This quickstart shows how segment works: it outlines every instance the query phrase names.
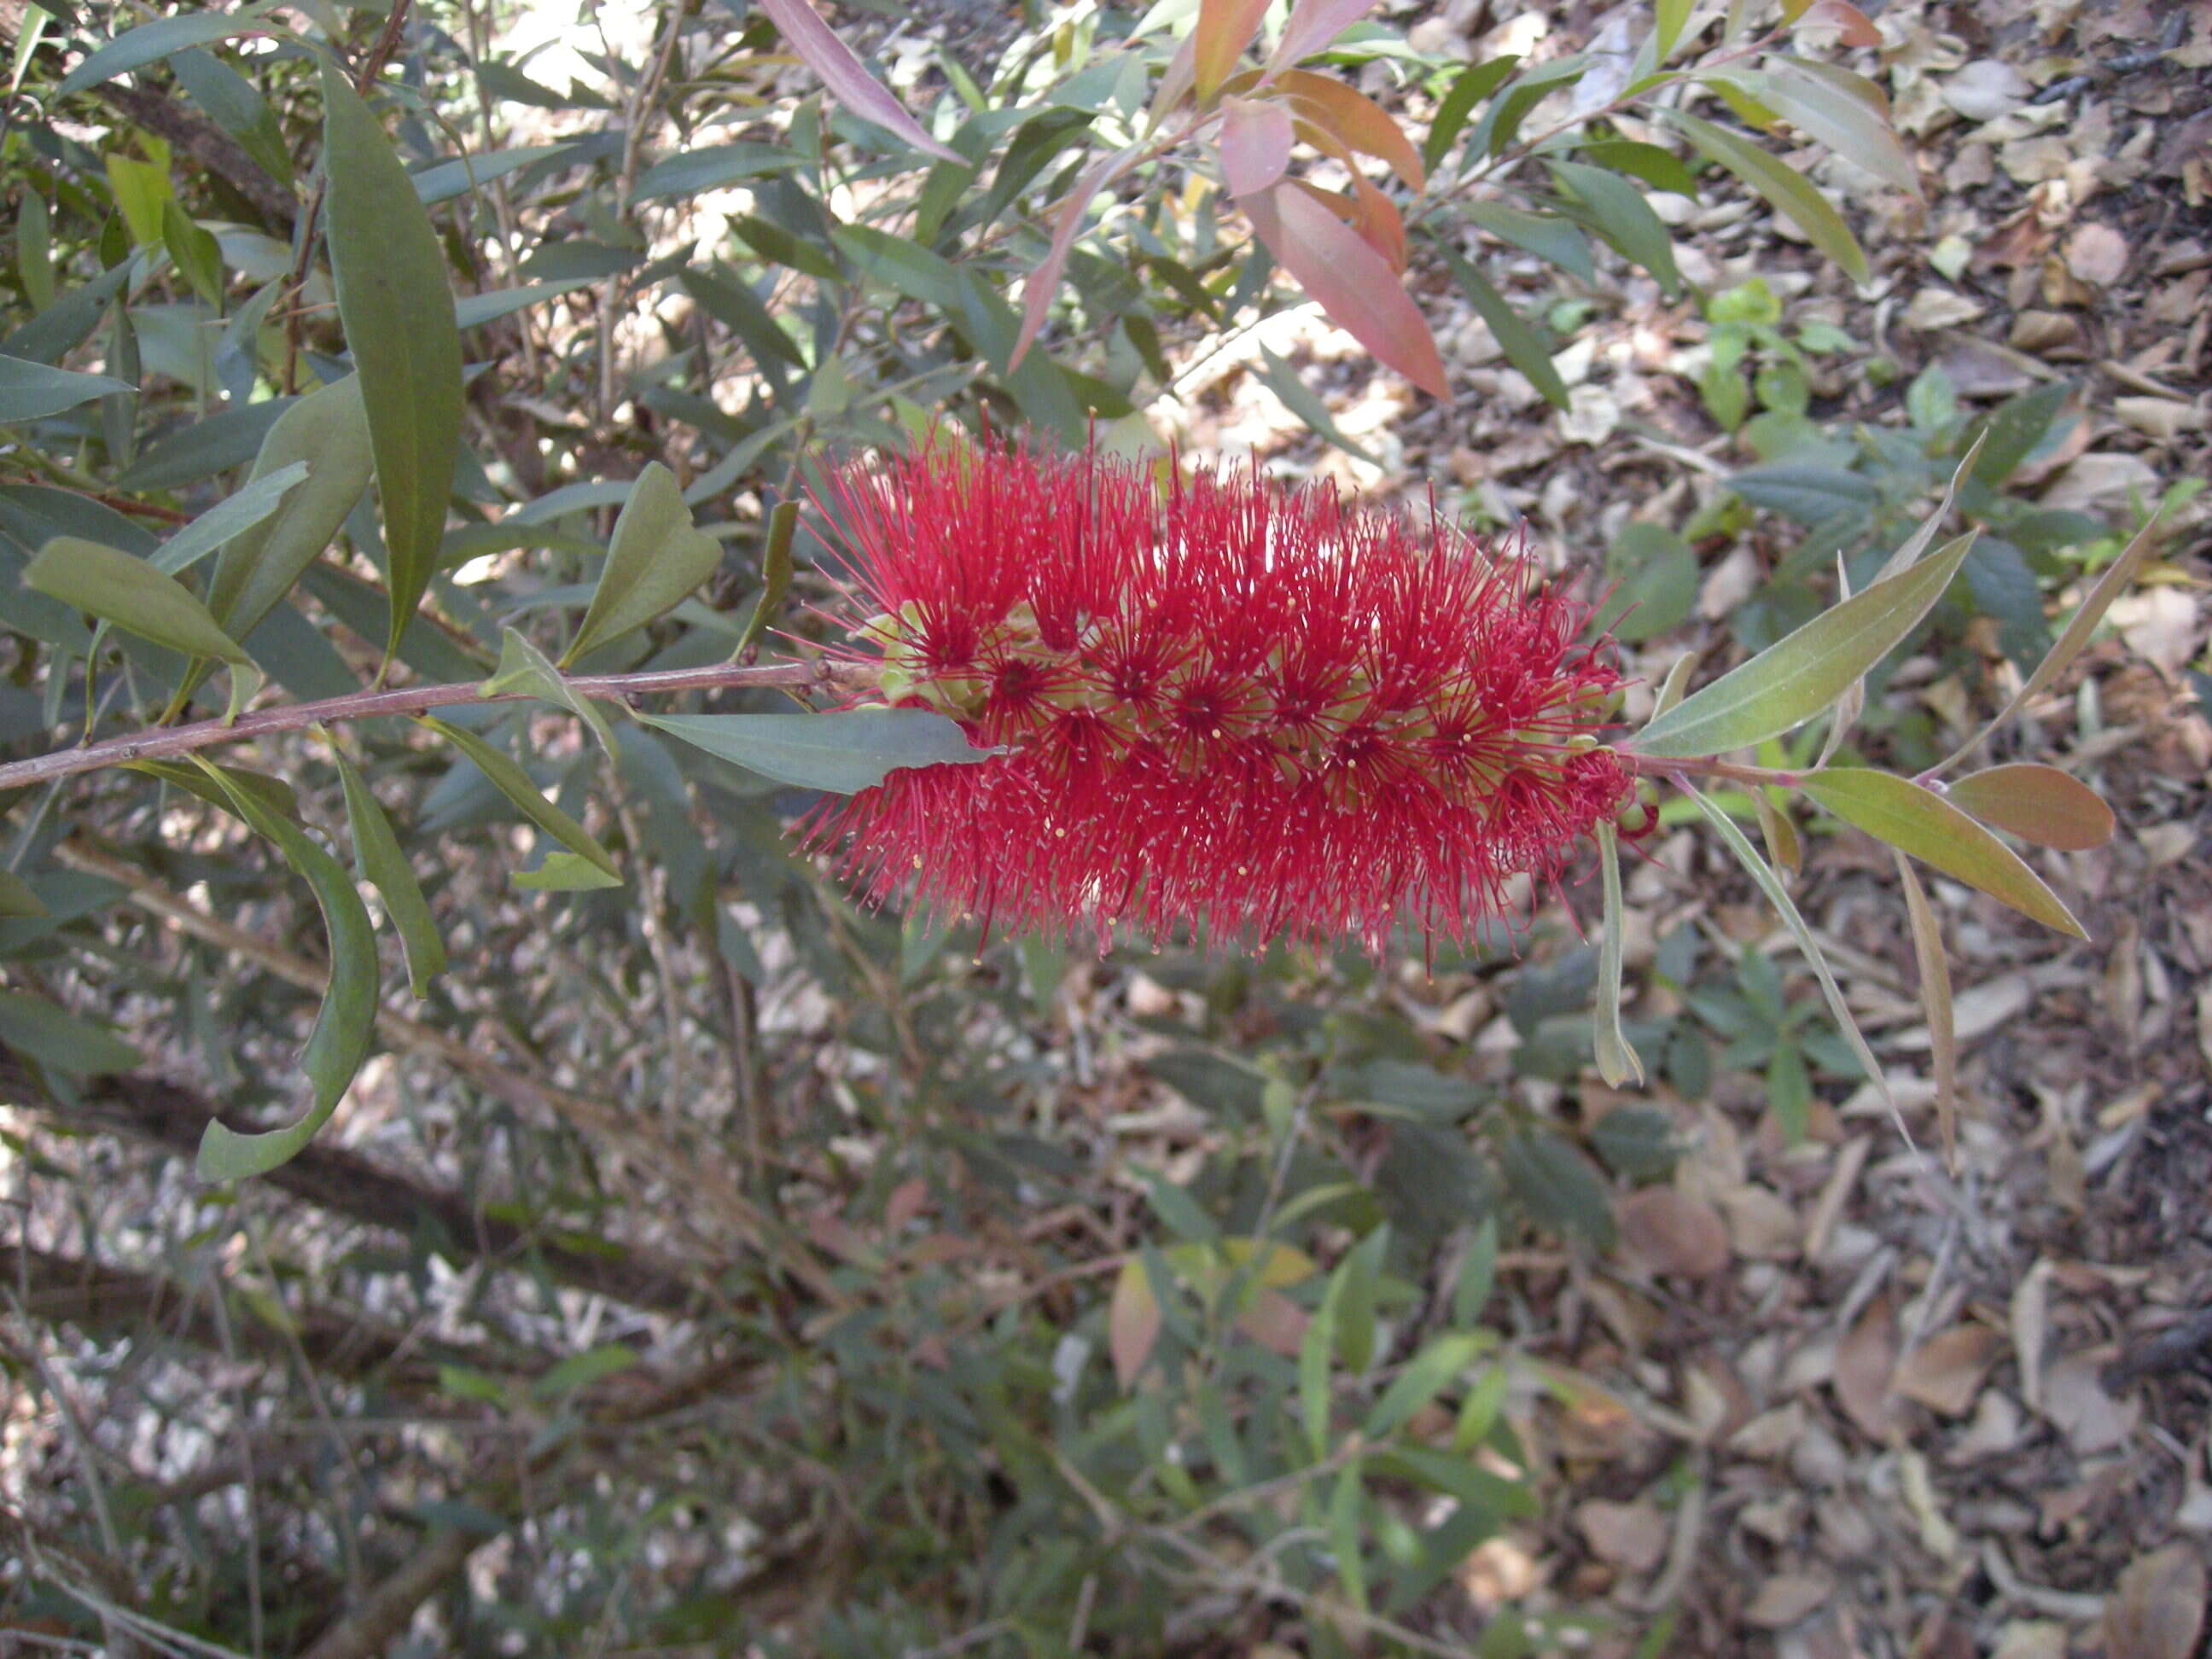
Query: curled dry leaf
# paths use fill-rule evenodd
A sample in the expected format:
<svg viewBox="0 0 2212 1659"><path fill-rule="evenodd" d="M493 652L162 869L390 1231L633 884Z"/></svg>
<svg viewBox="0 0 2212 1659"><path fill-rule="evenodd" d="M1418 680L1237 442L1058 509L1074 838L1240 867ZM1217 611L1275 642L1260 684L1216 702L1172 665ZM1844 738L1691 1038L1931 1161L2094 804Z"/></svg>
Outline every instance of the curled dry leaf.
<svg viewBox="0 0 2212 1659"><path fill-rule="evenodd" d="M1894 1381L1895 1392L1948 1416L1963 1416L1971 1410L1990 1367L2006 1345L2004 1334L1987 1326L1970 1323L1956 1326L1929 1338L1905 1357L1897 1367Z"/></svg>
<svg viewBox="0 0 2212 1659"><path fill-rule="evenodd" d="M2206 1565L2195 1546L2179 1542L2135 1560L2123 1573L2104 1608L2106 1651L2115 1659L2189 1659L2196 1651L2206 1618L2208 1589Z"/></svg>

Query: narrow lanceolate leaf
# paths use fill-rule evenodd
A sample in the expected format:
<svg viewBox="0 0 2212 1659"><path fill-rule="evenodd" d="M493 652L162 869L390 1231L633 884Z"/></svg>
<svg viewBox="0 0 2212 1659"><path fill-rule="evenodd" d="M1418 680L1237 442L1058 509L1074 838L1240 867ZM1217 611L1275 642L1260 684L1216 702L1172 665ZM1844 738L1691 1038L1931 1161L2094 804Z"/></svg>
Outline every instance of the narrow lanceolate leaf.
<svg viewBox="0 0 2212 1659"><path fill-rule="evenodd" d="M1243 197L1267 189L1282 178L1288 167L1293 141L1292 116L1282 104L1269 100L1231 97L1224 100L1218 143L1224 181L1232 196Z"/></svg>
<svg viewBox="0 0 2212 1659"><path fill-rule="evenodd" d="M182 584L142 559L112 547L70 535L50 539L22 573L30 587L130 633L191 656L216 658L235 665L252 666L246 653L216 622L205 605Z"/></svg>
<svg viewBox="0 0 2212 1659"><path fill-rule="evenodd" d="M1693 787L1678 779L1677 785L1705 818L1712 824L1733 854L1782 917L1814 972L1837 1025L1868 1077L1894 1107L1884 1073L1859 1029L1813 933L1781 880L1727 813Z"/></svg>
<svg viewBox="0 0 2212 1659"><path fill-rule="evenodd" d="M673 474L665 465L651 462L635 483L617 522L600 580L575 637L561 660L564 666L592 649L651 622L690 594L720 565L720 545L713 537L697 530Z"/></svg>
<svg viewBox="0 0 2212 1659"><path fill-rule="evenodd" d="M2087 933L2041 878L1996 837L1942 796L1907 779L1867 769L1832 769L1805 779L1804 792L1828 810L1885 842L1989 895L2055 930L2083 939Z"/></svg>
<svg viewBox="0 0 2212 1659"><path fill-rule="evenodd" d="M1133 144L1096 162L1083 173L1060 207L1048 252L1026 279L1021 327L1009 360L1008 373L1018 367L1042 325L1050 301L1058 289L1073 240L1082 229L1090 203L1099 189L1121 173L1142 148Z"/></svg>
<svg viewBox="0 0 2212 1659"><path fill-rule="evenodd" d="M544 796L524 769L513 757L475 733L434 717L423 717L420 723L453 743L524 816L568 850L567 857L558 851L549 854L540 873L524 872L514 877L517 885L565 888L620 886L623 879L611 855L581 824Z"/></svg>
<svg viewBox="0 0 2212 1659"><path fill-rule="evenodd" d="M486 698L518 695L536 697L570 712L582 720L611 760L619 758L613 734L605 717L592 700L578 693L552 662L514 628L502 628L501 658L495 673L482 683L479 689Z"/></svg>
<svg viewBox="0 0 2212 1659"><path fill-rule="evenodd" d="M1201 106L1210 102L1256 33L1267 9L1267 0L1200 0L1199 15L1192 35L1194 49L1193 69L1196 94Z"/></svg>
<svg viewBox="0 0 2212 1659"><path fill-rule="evenodd" d="M48 908L33 888L17 875L0 868L0 918L34 918L49 915Z"/></svg>
<svg viewBox="0 0 2212 1659"><path fill-rule="evenodd" d="M1960 486L1970 475L1987 439L1987 432L1978 434L1955 468L1939 503L1907 540L1891 554L1876 574L1877 582L1894 575L1915 565L1931 544L1949 513Z"/></svg>
<svg viewBox="0 0 2212 1659"><path fill-rule="evenodd" d="M1564 411L1570 407L1569 392L1553 362L1547 343L1534 325L1522 318L1474 263L1440 244L1438 248L1455 281L1487 325L1510 366L1519 371L1552 405Z"/></svg>
<svg viewBox="0 0 2212 1659"><path fill-rule="evenodd" d="M872 787L895 769L949 763L974 763L989 759L997 751L974 748L957 722L924 709L857 709L819 714L729 714L637 716L641 721L750 771L797 787L849 794Z"/></svg>
<svg viewBox="0 0 2212 1659"><path fill-rule="evenodd" d="M100 84L182 51L241 34L268 32L253 20L263 7L248 7L235 12L222 14L202 12L160 19L125 31L88 55L58 83L54 94L61 97Z"/></svg>
<svg viewBox="0 0 2212 1659"><path fill-rule="evenodd" d="M1286 68L1326 48L1339 34L1373 10L1376 0L1294 0L1285 29L1269 64L1271 68Z"/></svg>
<svg viewBox="0 0 2212 1659"><path fill-rule="evenodd" d="M356 767L340 750L335 754L340 774L358 872L373 884L401 938L412 992L418 999L427 994L429 981L446 969L447 957L439 931L411 867L382 809Z"/></svg>
<svg viewBox="0 0 2212 1659"><path fill-rule="evenodd" d="M900 137L918 149L942 160L965 164L965 158L931 137L887 89L873 78L861 62L805 0L760 0L763 7L790 47L820 76L832 94L852 112Z"/></svg>
<svg viewBox="0 0 2212 1659"><path fill-rule="evenodd" d="M1865 255L1840 215L1812 183L1790 165L1736 135L1684 111L1661 107L1657 112L1679 128L1699 151L1736 176L1796 224L1821 252L1861 284L1870 277Z"/></svg>
<svg viewBox="0 0 2212 1659"><path fill-rule="evenodd" d="M148 558L155 568L173 575L190 568L230 540L266 520L278 510L288 494L304 482L308 470L303 463L295 463L281 470L251 480L164 541Z"/></svg>
<svg viewBox="0 0 2212 1659"><path fill-rule="evenodd" d="M1959 538L1920 564L1842 602L1652 721L1632 741L1638 752L1662 757L1704 757L1746 747L1788 731L1830 707L1922 621L1956 574L1973 538Z"/></svg>
<svg viewBox="0 0 2212 1659"><path fill-rule="evenodd" d="M2156 512L2121 554L2103 573L2055 643L2023 685L1987 726L1970 738L1937 767L1938 773L1946 770L2008 722L2017 712L2054 682L2087 644L2113 600L2125 589L2149 554L2161 514Z"/></svg>
<svg viewBox="0 0 2212 1659"><path fill-rule="evenodd" d="M331 973L324 1000L300 1060L313 1091L311 1108L301 1119L282 1129L241 1136L216 1121L207 1125L198 1152L197 1170L202 1181L228 1182L262 1174L283 1164L302 1150L335 1109L368 1054L373 1039L377 1006L377 962L372 923L348 872L292 821L272 810L258 792L234 781L228 771L194 757L233 811L258 834L275 843L289 864L308 882L320 908L329 941Z"/></svg>
<svg viewBox="0 0 2212 1659"><path fill-rule="evenodd" d="M1956 1089L1957 1048L1952 991L1941 930L1916 872L1904 853L1893 849L1893 856L1905 899L1936 1075L1938 1126L1947 1164L1956 1170Z"/></svg>
<svg viewBox="0 0 2212 1659"><path fill-rule="evenodd" d="M343 75L326 63L321 78L325 106L328 240L341 322L360 380L385 521L391 609L384 658L389 664L435 569L459 441L462 402L461 356L454 306L441 247L427 211L376 119Z"/></svg>
<svg viewBox="0 0 2212 1659"><path fill-rule="evenodd" d="M1974 817L2036 845L2067 851L2085 850L2106 844L2117 825L2111 807L2084 783L2056 768L2035 763L2012 763L1992 768L1960 779L1949 785L1944 798Z"/></svg>
<svg viewBox="0 0 2212 1659"><path fill-rule="evenodd" d="M1905 193L1918 198L1921 191L1916 166L1892 125L1887 99L1875 82L1832 64L1776 55L1765 58L1762 70L1747 74L1755 95L1803 132Z"/></svg>
<svg viewBox="0 0 2212 1659"><path fill-rule="evenodd" d="M1765 789L1754 787L1750 793L1770 860L1778 871L1785 871L1794 877L1802 871L1802 847L1796 826L1786 812L1774 804Z"/></svg>
<svg viewBox="0 0 2212 1659"><path fill-rule="evenodd" d="M1615 826L1608 821L1596 826L1603 890L1602 933L1596 998L1594 1052L1600 1074L1609 1087L1618 1088L1632 1080L1640 1085L1644 1079L1640 1060L1621 1030L1623 896Z"/></svg>
<svg viewBox="0 0 2212 1659"><path fill-rule="evenodd" d="M1381 106L1343 81L1309 71L1291 69L1277 76L1274 82L1305 118L1327 130L1348 148L1384 161L1408 189L1418 191L1425 185L1425 169L1420 155L1403 131Z"/></svg>
<svg viewBox="0 0 2212 1659"><path fill-rule="evenodd" d="M14 425L55 415L104 396L135 391L131 383L106 375L77 373L13 356L0 356L0 425Z"/></svg>
<svg viewBox="0 0 2212 1659"><path fill-rule="evenodd" d="M1428 325L1388 261L1321 203L1287 183L1238 201L1273 255L1326 313L1382 362L1439 398L1449 397L1449 382Z"/></svg>
<svg viewBox="0 0 2212 1659"><path fill-rule="evenodd" d="M314 560L329 547L368 483L374 465L361 380L356 374L318 389L289 406L270 428L253 463L250 479L256 483L304 462L307 477L270 516L232 538L222 550L209 590L210 611L239 638L249 635L292 589Z"/></svg>
<svg viewBox="0 0 2212 1659"><path fill-rule="evenodd" d="M762 561L763 587L732 652L732 661L744 661L755 648L781 609L790 586L793 572L793 550L797 515L797 502L789 499L778 502L771 512L767 528Z"/></svg>

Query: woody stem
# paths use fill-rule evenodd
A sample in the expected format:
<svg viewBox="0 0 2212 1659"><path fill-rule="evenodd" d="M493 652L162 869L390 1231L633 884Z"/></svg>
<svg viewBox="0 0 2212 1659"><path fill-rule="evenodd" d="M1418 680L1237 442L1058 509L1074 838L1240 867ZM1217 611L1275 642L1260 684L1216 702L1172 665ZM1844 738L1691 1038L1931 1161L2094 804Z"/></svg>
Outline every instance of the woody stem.
<svg viewBox="0 0 2212 1659"><path fill-rule="evenodd" d="M125 734L0 766L0 791L15 789L131 762L179 757L210 747L317 726L380 716L412 716L439 708L512 700L529 696L528 692L486 693L482 682L459 682L367 690L309 702L267 707L247 712L229 724L219 719ZM581 697L623 701L641 696L707 690L774 686L834 690L850 687L874 673L825 660L747 666L725 664L688 669L563 678L566 689Z"/></svg>

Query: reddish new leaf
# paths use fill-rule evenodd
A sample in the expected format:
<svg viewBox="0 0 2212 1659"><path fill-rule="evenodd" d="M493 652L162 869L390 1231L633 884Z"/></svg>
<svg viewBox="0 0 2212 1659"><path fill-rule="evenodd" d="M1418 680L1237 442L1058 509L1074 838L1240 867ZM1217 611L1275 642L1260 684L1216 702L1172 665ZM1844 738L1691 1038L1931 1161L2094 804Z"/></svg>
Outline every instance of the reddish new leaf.
<svg viewBox="0 0 2212 1659"><path fill-rule="evenodd" d="M1302 116L1334 134L1344 145L1386 161L1408 189L1418 191L1424 187L1425 173L1419 152L1400 127L1381 106L1352 87L1326 76L1291 69L1276 76L1276 85L1290 97Z"/></svg>
<svg viewBox="0 0 2212 1659"><path fill-rule="evenodd" d="M1255 39L1267 9L1267 0L1201 0L1198 21L1193 33L1194 85L1201 106L1209 101L1230 76L1241 55Z"/></svg>
<svg viewBox="0 0 2212 1659"><path fill-rule="evenodd" d="M1271 61L1271 67L1285 68L1325 48L1338 35L1372 9L1376 0L1295 0L1285 31Z"/></svg>
<svg viewBox="0 0 2212 1659"><path fill-rule="evenodd" d="M1278 261L1327 314L1383 362L1439 398L1450 395L1443 366L1427 325L1387 260L1319 201L1286 183L1238 201L1261 237Z"/></svg>
<svg viewBox="0 0 2212 1659"><path fill-rule="evenodd" d="M875 80L860 60L805 0L762 0L762 4L787 44L820 76L832 94L854 113L894 133L920 150L940 159L964 164L966 159L930 136L886 88Z"/></svg>
<svg viewBox="0 0 2212 1659"><path fill-rule="evenodd" d="M1303 118L1293 123L1296 135L1318 149L1344 162L1353 187L1352 197L1325 191L1302 179L1291 182L1351 226L1365 242L1389 262L1395 272L1402 274L1408 260L1407 241L1402 219L1391 200L1352 165L1349 152L1331 135Z"/></svg>
<svg viewBox="0 0 2212 1659"><path fill-rule="evenodd" d="M1133 1255L1124 1263L1109 1300L1108 1334L1109 1352L1120 1386L1126 1391L1132 1386L1150 1357L1162 1328L1163 1317L1142 1260Z"/></svg>
<svg viewBox="0 0 2212 1659"><path fill-rule="evenodd" d="M2106 844L2115 830L2115 817L2109 805L2086 785L2056 768L2035 763L2014 763L1995 767L1958 780L1947 789L1947 799L1974 817L2037 845L2063 850L2085 850Z"/></svg>
<svg viewBox="0 0 2212 1659"><path fill-rule="evenodd" d="M1073 241L1083 226L1088 204L1099 189L1121 172L1139 147L1132 145L1097 161L1082 175L1062 204L1048 253L1029 276L1024 293L1024 317L1008 365L1009 374L1018 367L1042 325L1048 306L1060 281Z"/></svg>
<svg viewBox="0 0 2212 1659"><path fill-rule="evenodd" d="M1272 101L1224 97L1218 144L1225 180L1231 195L1241 197L1267 190L1282 178L1289 162L1293 140L1291 117L1283 106Z"/></svg>
<svg viewBox="0 0 2212 1659"><path fill-rule="evenodd" d="M1881 47L1884 41L1878 29L1863 12L1845 0L1818 0L1794 20L1794 27L1802 29L1807 23L1822 23L1839 27L1841 41L1854 47Z"/></svg>

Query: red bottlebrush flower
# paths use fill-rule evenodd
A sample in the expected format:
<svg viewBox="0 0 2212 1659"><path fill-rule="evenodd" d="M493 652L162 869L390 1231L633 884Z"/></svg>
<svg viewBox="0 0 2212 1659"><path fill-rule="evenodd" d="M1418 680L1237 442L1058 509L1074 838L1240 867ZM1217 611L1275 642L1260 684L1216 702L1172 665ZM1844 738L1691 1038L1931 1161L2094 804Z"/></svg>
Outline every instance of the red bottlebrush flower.
<svg viewBox="0 0 2212 1659"><path fill-rule="evenodd" d="M1358 937L1378 953L1395 923L1461 941L1506 909L1511 878L1555 881L1583 840L1633 799L1633 774L1599 738L1619 677L1607 653L1577 641L1588 610L1533 578L1518 551L1489 549L1457 530L1344 505L1329 487L1285 488L1250 472L1162 483L1152 468L1091 453L1070 456L939 441L921 452L841 469L827 501L845 524L858 585L882 613L857 630L888 702L939 709L1000 754L985 763L903 769L811 821L813 846L843 845L843 867L878 902L908 881L932 907L1020 926L1095 928L1103 949L1118 923L1159 935L1202 927L1248 944Z"/></svg>

